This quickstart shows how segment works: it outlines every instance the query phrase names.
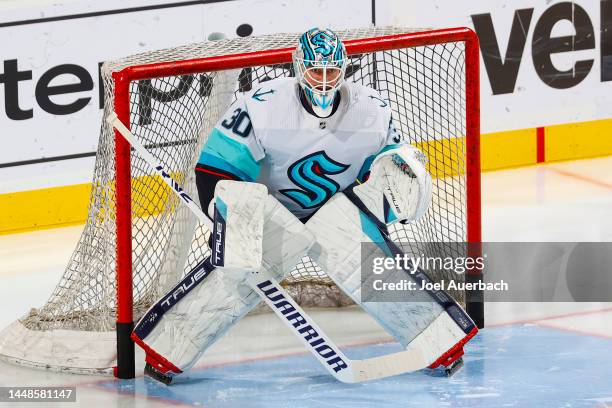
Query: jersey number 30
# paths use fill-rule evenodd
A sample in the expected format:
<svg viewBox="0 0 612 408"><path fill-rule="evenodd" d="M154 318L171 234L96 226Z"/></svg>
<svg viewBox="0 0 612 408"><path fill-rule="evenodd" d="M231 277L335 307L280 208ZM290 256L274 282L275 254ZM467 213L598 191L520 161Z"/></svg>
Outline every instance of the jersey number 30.
<svg viewBox="0 0 612 408"><path fill-rule="evenodd" d="M226 129L230 130L237 135L244 138L248 136L252 130L252 126L250 118L247 112L239 108L234 110L233 115L229 118L222 121L221 124Z"/></svg>

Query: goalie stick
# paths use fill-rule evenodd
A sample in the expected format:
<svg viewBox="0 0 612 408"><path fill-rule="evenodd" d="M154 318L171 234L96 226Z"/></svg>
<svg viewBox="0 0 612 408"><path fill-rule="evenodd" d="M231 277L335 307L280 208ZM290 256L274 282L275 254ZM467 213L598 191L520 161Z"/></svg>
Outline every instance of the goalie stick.
<svg viewBox="0 0 612 408"><path fill-rule="evenodd" d="M264 270L249 273L248 282L253 289L268 305L285 324L303 343L306 347L328 371L334 377L341 382L354 383L397 375L426 368L430 365L425 355L415 348L361 360L351 360L339 349L323 331L301 308L275 279ZM118 118L114 112L107 117L107 122L113 126L172 189L175 194L182 200L193 213L209 230L213 230L212 220L208 217L182 188L165 170L163 166L153 155L148 152L130 131ZM463 345L476 333L473 331L464 338L458 342L439 358L434 365L445 357L455 355L462 350Z"/></svg>

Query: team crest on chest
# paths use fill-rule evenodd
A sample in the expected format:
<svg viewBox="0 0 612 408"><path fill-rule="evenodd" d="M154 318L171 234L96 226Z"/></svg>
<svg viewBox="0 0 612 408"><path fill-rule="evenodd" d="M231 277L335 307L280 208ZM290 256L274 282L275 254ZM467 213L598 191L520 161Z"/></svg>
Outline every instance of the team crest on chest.
<svg viewBox="0 0 612 408"><path fill-rule="evenodd" d="M341 173L347 170L351 166L336 161L332 159L323 151L318 151L307 156L295 162L288 168L287 172L288 178L300 189L283 189L278 191L305 209L317 208L332 197L339 189L339 184L327 176Z"/></svg>

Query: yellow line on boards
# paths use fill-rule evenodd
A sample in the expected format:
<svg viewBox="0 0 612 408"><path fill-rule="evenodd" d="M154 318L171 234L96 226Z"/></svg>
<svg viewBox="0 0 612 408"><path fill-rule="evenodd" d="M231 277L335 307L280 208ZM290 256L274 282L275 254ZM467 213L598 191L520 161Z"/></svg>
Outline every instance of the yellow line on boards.
<svg viewBox="0 0 612 408"><path fill-rule="evenodd" d="M78 224L86 220L91 184L82 184L49 188L4 194L0 195L0 234L5 234Z"/></svg>

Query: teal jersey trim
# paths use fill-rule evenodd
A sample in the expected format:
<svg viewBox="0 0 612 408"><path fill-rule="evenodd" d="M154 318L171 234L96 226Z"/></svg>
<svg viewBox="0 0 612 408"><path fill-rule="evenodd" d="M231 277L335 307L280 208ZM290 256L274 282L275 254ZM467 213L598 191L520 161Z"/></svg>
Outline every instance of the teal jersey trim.
<svg viewBox="0 0 612 408"><path fill-rule="evenodd" d="M399 143L397 144L392 144L384 146L380 151L376 153L376 157L377 156L381 154L390 150L398 148L407 143Z"/></svg>
<svg viewBox="0 0 612 408"><path fill-rule="evenodd" d="M253 157L248 147L226 136L218 129L214 128L201 152L198 163L207 165L227 171L241 178L242 180L251 182L255 180L259 174L261 166Z"/></svg>
<svg viewBox="0 0 612 408"><path fill-rule="evenodd" d="M366 158L359 172L357 179L360 183L366 181L364 180L365 174L369 171L372 164L376 156L377 155L371 155Z"/></svg>
<svg viewBox="0 0 612 408"><path fill-rule="evenodd" d="M380 150L375 154L367 157L364 162L358 174L357 180L364 183L364 177L367 172L370 171L371 166L375 158L381 154L389 150L397 148L405 144L406 143L400 143L398 144L386 145Z"/></svg>
<svg viewBox="0 0 612 408"><path fill-rule="evenodd" d="M210 167L225 171L231 174L236 176L240 181L247 181L252 182L256 180L250 176L238 168L232 165L223 159L220 159L218 156L203 152L200 156L198 163L200 164L204 164Z"/></svg>

